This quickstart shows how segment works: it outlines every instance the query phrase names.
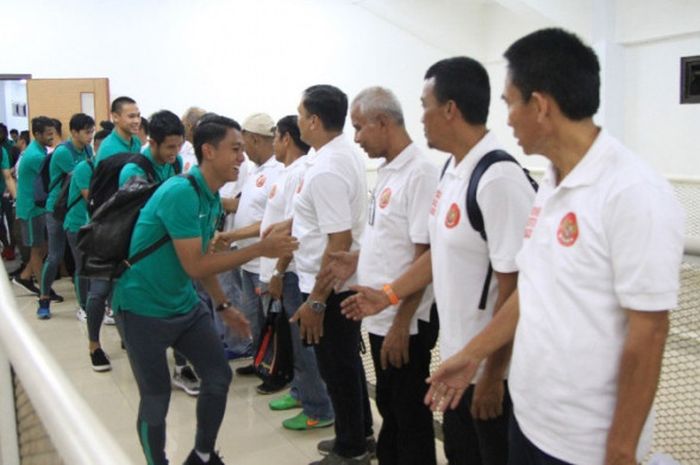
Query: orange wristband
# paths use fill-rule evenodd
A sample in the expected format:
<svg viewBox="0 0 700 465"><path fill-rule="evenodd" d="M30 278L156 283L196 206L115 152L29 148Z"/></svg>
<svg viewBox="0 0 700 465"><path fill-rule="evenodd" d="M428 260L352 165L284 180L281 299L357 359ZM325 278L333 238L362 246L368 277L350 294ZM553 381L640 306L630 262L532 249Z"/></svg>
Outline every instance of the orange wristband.
<svg viewBox="0 0 700 465"><path fill-rule="evenodd" d="M389 299L389 300L392 305L396 305L399 303L399 299L397 295L395 293L390 284L386 284L383 286L383 290Z"/></svg>

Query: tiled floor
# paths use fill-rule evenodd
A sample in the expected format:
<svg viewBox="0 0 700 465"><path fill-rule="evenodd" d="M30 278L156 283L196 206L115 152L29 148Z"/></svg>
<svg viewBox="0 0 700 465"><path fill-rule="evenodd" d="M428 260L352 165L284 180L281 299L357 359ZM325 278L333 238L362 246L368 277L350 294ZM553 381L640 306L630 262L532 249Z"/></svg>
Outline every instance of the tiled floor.
<svg viewBox="0 0 700 465"><path fill-rule="evenodd" d="M52 305L52 319L40 322L35 316L37 298L26 294L14 285L19 310L75 385L78 390L135 463L140 465L144 460L135 430L138 394L125 352L120 347L120 339L114 326L103 326L101 337L104 349L111 359L113 368L111 372L97 373L90 368L87 346L87 327L75 317L76 303L70 281L64 278L53 285L57 292L66 298L65 302ZM254 387L259 383L256 378L235 376L229 392L227 410L219 436L217 446L227 464L254 465L305 465L320 458L316 451L316 442L333 436L333 428L304 432L287 431L281 427L281 421L291 415L287 412L273 412L266 406L271 397L258 395ZM173 390L167 421L167 453L172 464L181 464L193 446L195 422L194 416L196 399L179 390ZM442 451L442 443L437 442L439 464L446 463ZM233 362L233 368L245 362ZM375 423L380 418L375 409Z"/></svg>

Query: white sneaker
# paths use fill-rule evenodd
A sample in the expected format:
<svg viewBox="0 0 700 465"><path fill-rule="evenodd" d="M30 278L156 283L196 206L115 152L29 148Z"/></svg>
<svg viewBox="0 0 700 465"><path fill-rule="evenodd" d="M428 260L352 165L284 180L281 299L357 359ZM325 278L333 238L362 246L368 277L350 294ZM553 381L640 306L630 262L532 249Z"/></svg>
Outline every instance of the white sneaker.
<svg viewBox="0 0 700 465"><path fill-rule="evenodd" d="M188 364L183 367L175 367L172 378L172 384L177 387L185 391L189 396L197 396L199 395L201 383L194 371Z"/></svg>
<svg viewBox="0 0 700 465"><path fill-rule="evenodd" d="M111 308L107 308L105 315L103 319L103 324L108 325L115 325L115 322L112 310Z"/></svg>
<svg viewBox="0 0 700 465"><path fill-rule="evenodd" d="M86 312L82 307L78 307L77 311L76 312L76 317L78 321L82 322L86 322L87 320L87 316Z"/></svg>

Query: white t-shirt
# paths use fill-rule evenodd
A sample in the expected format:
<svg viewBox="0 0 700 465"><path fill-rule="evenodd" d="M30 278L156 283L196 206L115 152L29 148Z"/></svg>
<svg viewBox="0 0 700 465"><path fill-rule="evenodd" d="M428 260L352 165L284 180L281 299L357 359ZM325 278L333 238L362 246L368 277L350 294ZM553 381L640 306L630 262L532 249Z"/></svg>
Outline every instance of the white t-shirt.
<svg viewBox="0 0 700 465"><path fill-rule="evenodd" d="M588 153L557 187L551 165L542 181L526 228L523 248L518 255L520 315L515 337L510 380L515 415L525 436L546 453L566 462L603 465L607 436L615 408L620 360L627 328L626 308L641 311L670 310L676 306L684 239L684 214L669 184L615 139L602 130ZM648 420L640 441L637 459L641 459L648 449L652 422Z"/></svg>
<svg viewBox="0 0 700 465"><path fill-rule="evenodd" d="M440 322L440 353L444 360L460 350L491 321L498 292L498 280L493 275L490 285L485 310L478 308L490 260L494 270L503 273L518 272L515 257L522 244L523 232L535 194L522 169L518 164L510 162L499 162L492 165L482 176L477 189L477 202L482 213L488 245L470 224L466 209L466 195L470 177L479 160L490 151L503 148L490 131L470 151L456 167L452 157L434 196L429 219L433 284Z"/></svg>
<svg viewBox="0 0 700 465"><path fill-rule="evenodd" d="M244 162L240 165L238 179L235 181L229 182L220 188L219 193L221 198L231 199L236 197L241 193L242 187L245 183L250 172L255 169L257 165L248 158L247 154L244 153ZM230 231L234 229L234 225L235 213L228 213L225 218L223 231Z"/></svg>
<svg viewBox="0 0 700 465"><path fill-rule="evenodd" d="M370 199L368 218L362 238L357 274L359 284L379 289L385 284L393 281L400 276L409 268L415 257L415 244L429 244L428 217L432 197L436 189L439 175L437 166L430 162L417 146L412 143L397 156L391 163L381 165L378 169L376 186ZM399 306L391 306L378 314L363 320L364 329L375 335L385 336L391 327ZM432 286L428 286L410 324L410 334L418 334L417 320L430 321L430 308L433 301Z"/></svg>
<svg viewBox="0 0 700 465"><path fill-rule="evenodd" d="M291 218L293 209L289 206L292 204L295 190L302 178L306 168L305 159L303 155L288 166L281 170L270 190L267 202L261 224L261 234L271 225L285 220ZM260 282L269 283L278 260L277 258L273 258L260 257ZM291 272L295 272L295 264L293 259L288 266L286 271Z"/></svg>
<svg viewBox="0 0 700 465"><path fill-rule="evenodd" d="M297 188L294 203L293 235L299 240L300 245L294 256L296 260L301 292L310 293L313 289L327 243L329 234L351 230L353 240L351 250L357 250L365 221L367 194L365 164L357 149L342 133L322 147L314 154L306 155L307 170L302 181ZM356 284L356 273L348 281L346 286Z"/></svg>
<svg viewBox="0 0 700 465"><path fill-rule="evenodd" d="M245 227L262 220L265 208L270 191L278 175L284 168L284 164L277 161L273 154L266 162L255 168L249 173L245 182L242 186L241 196L239 204L234 220L234 229L239 229ZM241 266L242 269L252 273L260 273L260 261L258 257L246 263ZM238 246L242 248L259 241L259 236L238 241Z"/></svg>
<svg viewBox="0 0 700 465"><path fill-rule="evenodd" d="M192 143L187 140L185 140L182 145L179 154L182 159L183 163L183 167L182 172L187 173L194 166L198 166L198 162L196 156Z"/></svg>

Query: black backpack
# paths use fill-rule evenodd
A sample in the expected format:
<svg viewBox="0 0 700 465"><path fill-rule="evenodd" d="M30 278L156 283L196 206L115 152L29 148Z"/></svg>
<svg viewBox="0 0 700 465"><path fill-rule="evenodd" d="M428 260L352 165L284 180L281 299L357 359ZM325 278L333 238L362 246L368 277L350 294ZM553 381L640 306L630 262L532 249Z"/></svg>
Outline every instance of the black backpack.
<svg viewBox="0 0 700 465"><path fill-rule="evenodd" d="M102 160L96 167L90 183L87 205L88 214L93 215L97 209L115 194L119 189L119 178L121 170L126 164L133 163L140 167L146 174L147 180L151 183L155 182L156 177L155 168L149 159L142 154L130 152L127 152L114 155ZM176 174L180 174L182 170L181 164L178 159L174 166Z"/></svg>
<svg viewBox="0 0 700 465"><path fill-rule="evenodd" d="M282 387L292 381L294 374L294 361L291 331L289 320L285 313L280 300L275 308L274 304L275 300L271 299L268 305L266 319L261 332L253 363L256 373L265 383Z"/></svg>
<svg viewBox="0 0 700 465"><path fill-rule="evenodd" d="M37 207L45 208L49 193L57 186L61 184L65 179L68 173L64 173L51 183L50 168L50 163L53 155L60 145L66 148L75 156L79 156L79 153L70 140L61 143L51 154L46 155L41 164L36 178L34 180L34 202ZM92 158L92 149L88 144L85 148L87 152L87 158Z"/></svg>
<svg viewBox="0 0 700 465"><path fill-rule="evenodd" d="M63 222L69 211L83 198L82 194L78 193L78 196L69 203L68 200L70 189L70 185L72 177L72 172L66 175L64 179L58 196L54 205L53 216L58 221ZM87 163L92 171L94 172L94 163L88 158Z"/></svg>
<svg viewBox="0 0 700 465"><path fill-rule="evenodd" d="M466 208L467 214L471 227L478 232L484 241L487 241L484 223L483 216L477 201L477 192L479 183L481 178L491 165L500 162L511 162L520 165L514 157L502 150L493 150L484 155L476 165L470 177L466 197ZM492 277L493 271L490 261L482 291L478 308L485 311L490 284ZM528 181L536 192L538 189L538 184L530 175L529 171L525 168L521 167ZM451 157L446 162L441 173L440 180L443 177L449 165Z"/></svg>
<svg viewBox="0 0 700 465"><path fill-rule="evenodd" d="M121 276L131 266L155 251L171 239L167 234L143 250L129 257L129 251L132 233L142 208L162 183L156 183L137 177L129 180L110 198L97 209L91 217L91 221L78 231L78 248L84 253L81 276L89 278L99 278L113 280ZM197 194L199 196L199 187L192 175L182 175L187 178Z"/></svg>

